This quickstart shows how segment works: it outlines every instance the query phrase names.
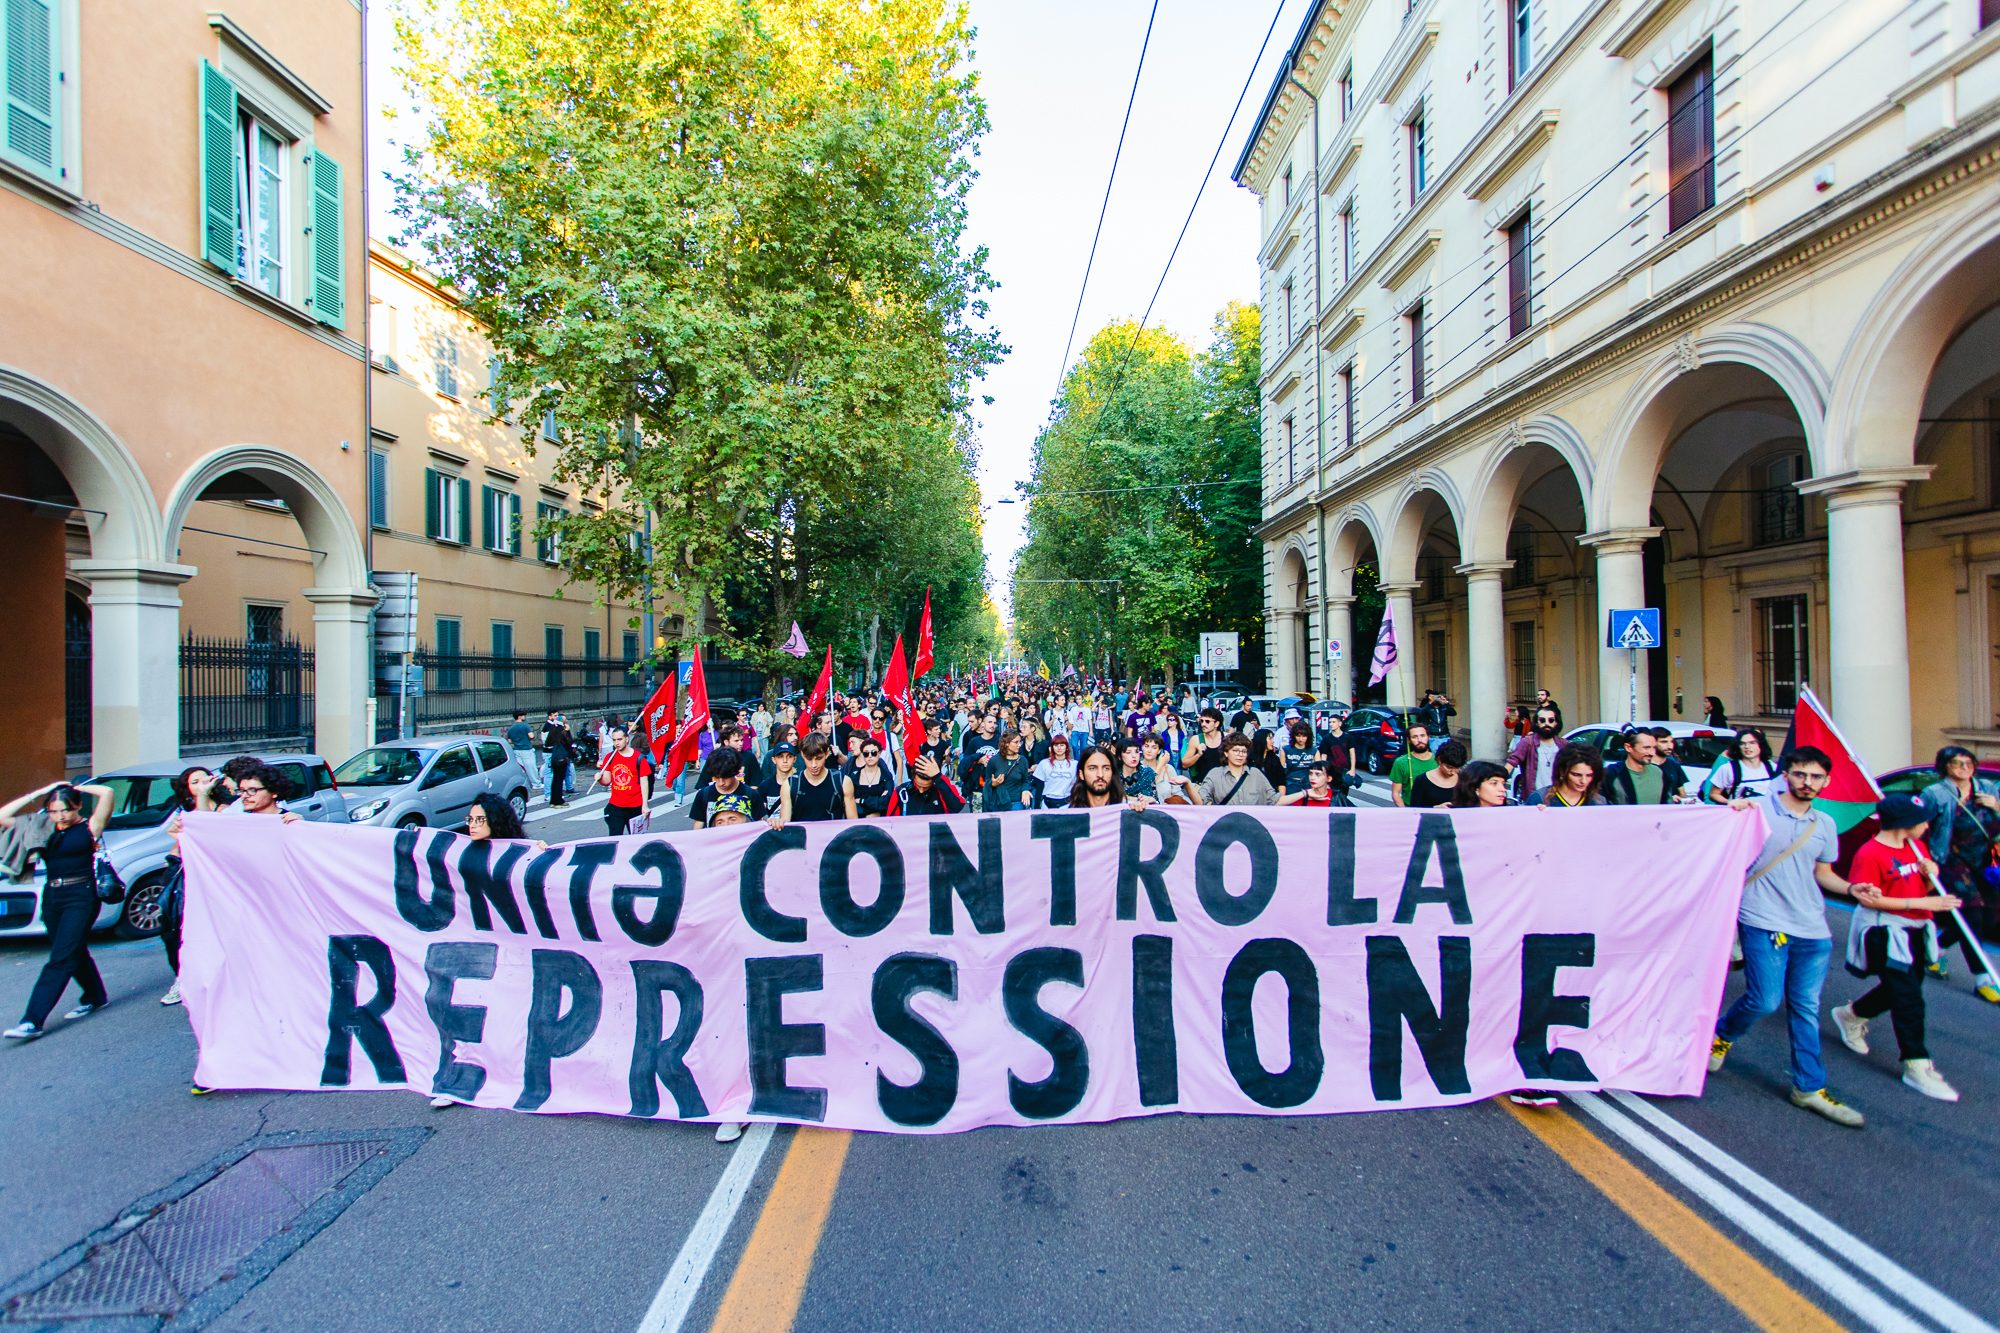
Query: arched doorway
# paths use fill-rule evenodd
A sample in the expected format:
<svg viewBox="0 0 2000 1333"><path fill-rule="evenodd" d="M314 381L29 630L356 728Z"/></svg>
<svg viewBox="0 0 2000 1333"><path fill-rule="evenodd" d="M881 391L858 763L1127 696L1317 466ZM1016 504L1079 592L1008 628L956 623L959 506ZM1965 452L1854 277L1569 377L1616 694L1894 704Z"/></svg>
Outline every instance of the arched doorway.
<svg viewBox="0 0 2000 1333"><path fill-rule="evenodd" d="M1388 703L1398 706L1413 705L1423 691L1441 692L1466 707L1466 586L1458 567L1464 563L1460 504L1454 486L1438 473L1424 473L1415 478L1399 500L1391 524L1381 584L1397 647L1397 661L1389 677ZM1462 714L1452 725L1462 728L1467 719Z"/></svg>
<svg viewBox="0 0 2000 1333"><path fill-rule="evenodd" d="M1295 540L1285 546L1279 558L1279 573L1270 629L1270 659L1272 671L1267 686L1268 692L1279 695L1293 695L1305 690L1311 678L1311 647L1308 620L1310 577L1303 542Z"/></svg>
<svg viewBox="0 0 2000 1333"><path fill-rule="evenodd" d="M1355 705L1381 701L1386 695L1385 687L1368 684L1369 663L1383 615L1384 601L1379 588L1380 544L1373 514L1364 506L1356 506L1334 522L1327 555L1329 596L1328 638L1338 646L1338 656L1332 658L1331 694L1334 699Z"/></svg>
<svg viewBox="0 0 2000 1333"><path fill-rule="evenodd" d="M247 745L311 747L336 763L369 743L365 706L370 675L368 613L377 597L370 588L359 530L342 499L326 479L280 449L240 444L212 453L188 472L175 488L167 507L167 538L186 563L230 570L228 579L194 579L186 591L191 616L218 632L181 643L184 689L182 709L184 744L193 750Z"/></svg>

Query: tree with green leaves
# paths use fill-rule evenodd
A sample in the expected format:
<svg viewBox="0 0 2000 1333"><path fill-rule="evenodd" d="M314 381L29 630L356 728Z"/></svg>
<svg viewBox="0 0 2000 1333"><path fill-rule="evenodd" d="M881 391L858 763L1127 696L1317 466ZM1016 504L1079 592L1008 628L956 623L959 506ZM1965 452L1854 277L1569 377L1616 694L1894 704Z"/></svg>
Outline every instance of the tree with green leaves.
<svg viewBox="0 0 2000 1333"><path fill-rule="evenodd" d="M1017 559L1013 584L1016 629L1030 659L1079 661L1086 670L1173 680L1192 661L1204 630L1234 630L1244 636L1245 661L1261 661L1261 560L1252 528L1258 511L1258 311L1234 302L1217 316L1212 345L1198 357L1170 333L1125 322L1111 324L1093 336L1065 380L1049 424L1036 441L1028 495L1027 539Z"/></svg>
<svg viewBox="0 0 2000 1333"><path fill-rule="evenodd" d="M769 671L797 668L775 652L795 618L815 641L844 642L854 617L912 622L928 583L940 639L976 628L985 591L967 419L972 383L1004 350L984 327L985 251L967 246L965 201L986 113L969 66L971 33L961 4L926 0L417 0L399 23L410 85L427 118L397 180L408 235L488 330L500 355L496 398L558 422L557 473L603 506L557 520L571 576L624 598L651 588L685 606L690 634Z"/></svg>

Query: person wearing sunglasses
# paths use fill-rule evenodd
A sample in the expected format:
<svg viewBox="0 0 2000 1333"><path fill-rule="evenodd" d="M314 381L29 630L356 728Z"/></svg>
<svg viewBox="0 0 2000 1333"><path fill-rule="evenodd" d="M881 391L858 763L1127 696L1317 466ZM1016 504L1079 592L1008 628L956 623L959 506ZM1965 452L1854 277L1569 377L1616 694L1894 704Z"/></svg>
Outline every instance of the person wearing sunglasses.
<svg viewBox="0 0 2000 1333"><path fill-rule="evenodd" d="M883 744L871 736L862 741L858 761L853 770L852 778L857 808L862 818L878 818L887 816L895 783L882 764Z"/></svg>

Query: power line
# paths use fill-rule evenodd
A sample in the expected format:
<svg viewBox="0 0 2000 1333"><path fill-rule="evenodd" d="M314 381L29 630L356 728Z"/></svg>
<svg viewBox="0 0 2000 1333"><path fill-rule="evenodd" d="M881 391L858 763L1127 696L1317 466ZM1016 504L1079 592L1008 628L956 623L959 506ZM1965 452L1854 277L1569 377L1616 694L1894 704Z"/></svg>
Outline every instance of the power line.
<svg viewBox="0 0 2000 1333"><path fill-rule="evenodd" d="M1119 135L1106 185L1072 322L1059 369L1058 386L1068 367L1068 361L1094 261L1125 140L1160 0L1153 0Z"/></svg>

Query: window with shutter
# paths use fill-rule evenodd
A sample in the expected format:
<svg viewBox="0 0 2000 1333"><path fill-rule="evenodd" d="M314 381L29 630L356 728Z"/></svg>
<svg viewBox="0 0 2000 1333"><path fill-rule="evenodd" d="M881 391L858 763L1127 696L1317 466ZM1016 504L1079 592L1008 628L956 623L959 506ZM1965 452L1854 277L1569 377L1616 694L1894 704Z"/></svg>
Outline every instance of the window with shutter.
<svg viewBox="0 0 2000 1333"><path fill-rule="evenodd" d="M460 478L453 478L458 507L458 524L454 539L461 544L469 542L470 520L470 502L471 488L468 482Z"/></svg>
<svg viewBox="0 0 2000 1333"><path fill-rule="evenodd" d="M341 167L335 160L316 150L309 158L312 202L309 238L311 277L308 303L316 321L339 328L344 322L344 264Z"/></svg>
<svg viewBox="0 0 2000 1333"><path fill-rule="evenodd" d="M493 659L491 683L494 689L513 689L514 681L511 660L513 656L513 625L507 622L492 622L490 626L491 655Z"/></svg>
<svg viewBox="0 0 2000 1333"><path fill-rule="evenodd" d="M42 177L59 182L66 176L61 130L61 35L54 0L0 0L5 19L0 24L0 74L4 74L4 131L0 135L0 155Z"/></svg>
<svg viewBox="0 0 2000 1333"><path fill-rule="evenodd" d="M436 469L426 468L425 473L425 536L434 540L441 536L440 522L442 513L441 498L441 475Z"/></svg>
<svg viewBox="0 0 2000 1333"><path fill-rule="evenodd" d="M238 270L236 148L238 133L238 101L235 86L211 64L204 60L201 75L201 178L203 259L233 274Z"/></svg>
<svg viewBox="0 0 2000 1333"><path fill-rule="evenodd" d="M369 510L371 526L377 529L386 530L390 528L388 485L389 479L389 457L383 450L371 449L369 453Z"/></svg>
<svg viewBox="0 0 2000 1333"><path fill-rule="evenodd" d="M507 498L506 539L506 549L508 554L518 557L522 550L522 505L519 495L509 494Z"/></svg>
<svg viewBox="0 0 2000 1333"><path fill-rule="evenodd" d="M1669 86L1668 143L1669 169L1668 230L1672 232L1705 212L1714 205L1714 121L1712 84L1713 52L1704 55Z"/></svg>
<svg viewBox="0 0 2000 1333"><path fill-rule="evenodd" d="M1524 212L1505 232L1508 256L1508 332L1510 338L1517 337L1527 330L1531 322L1532 250L1531 215Z"/></svg>

